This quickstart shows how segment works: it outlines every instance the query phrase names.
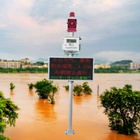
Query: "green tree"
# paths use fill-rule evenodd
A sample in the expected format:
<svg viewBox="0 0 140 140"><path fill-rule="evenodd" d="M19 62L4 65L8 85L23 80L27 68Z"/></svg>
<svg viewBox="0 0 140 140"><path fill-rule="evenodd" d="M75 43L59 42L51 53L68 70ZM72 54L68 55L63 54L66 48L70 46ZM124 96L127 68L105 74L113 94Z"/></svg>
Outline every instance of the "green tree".
<svg viewBox="0 0 140 140"><path fill-rule="evenodd" d="M15 87L16 86L12 83L10 83L10 90L13 90Z"/></svg>
<svg viewBox="0 0 140 140"><path fill-rule="evenodd" d="M83 89L83 93L87 94L91 94L92 93L92 89L89 87L88 82L84 82L82 85Z"/></svg>
<svg viewBox="0 0 140 140"><path fill-rule="evenodd" d="M41 66L45 64L43 63L45 62L40 61L36 62L36 65L41 65Z"/></svg>
<svg viewBox="0 0 140 140"><path fill-rule="evenodd" d="M109 120L109 126L112 130L116 130L119 133L125 134L127 135L135 133L137 130L140 132L140 91L133 91L131 85L126 85L122 88L120 88L112 87L109 92L109 90L107 90L100 96L101 102L101 106L105 108L104 113L108 116Z"/></svg>
<svg viewBox="0 0 140 140"><path fill-rule="evenodd" d="M58 86L54 85L52 85L52 90L50 94L49 95L50 101L51 99L51 104L55 104L54 96L56 92L57 94L58 90Z"/></svg>
<svg viewBox="0 0 140 140"><path fill-rule="evenodd" d="M63 86L67 92L68 90L69 92L69 85L65 85L67 86Z"/></svg>
<svg viewBox="0 0 140 140"><path fill-rule="evenodd" d="M73 89L74 95L79 96L83 95L82 94L83 89L82 85L75 85Z"/></svg>
<svg viewBox="0 0 140 140"><path fill-rule="evenodd" d="M83 94L81 93L90 94L92 93L92 89L89 87L88 82L85 82L81 85L75 85L73 89L73 91L74 95L79 96L80 96ZM69 89L69 85L65 85L67 86L63 86L68 92Z"/></svg>
<svg viewBox="0 0 140 140"><path fill-rule="evenodd" d="M0 135L0 140L11 140L9 138L2 135Z"/></svg>
<svg viewBox="0 0 140 140"><path fill-rule="evenodd" d="M33 82L32 84L31 82L29 85L28 83L29 90L32 90L34 86Z"/></svg>
<svg viewBox="0 0 140 140"><path fill-rule="evenodd" d="M40 81L39 81L34 84L34 86L36 89L37 94L38 92L39 98L43 99L47 98L48 100L48 96L50 98L51 102L51 104L54 104L55 103L54 98L54 94L58 91L58 87L54 85L53 86L53 81L49 81L49 80L44 79Z"/></svg>
<svg viewBox="0 0 140 140"><path fill-rule="evenodd" d="M17 106L9 99L4 98L3 94L4 93L0 92L0 140L7 140L9 139L4 136L3 135L3 134L5 130L8 125L11 126L15 126L15 122L18 117L18 113L17 112L15 112L19 110L18 106Z"/></svg>

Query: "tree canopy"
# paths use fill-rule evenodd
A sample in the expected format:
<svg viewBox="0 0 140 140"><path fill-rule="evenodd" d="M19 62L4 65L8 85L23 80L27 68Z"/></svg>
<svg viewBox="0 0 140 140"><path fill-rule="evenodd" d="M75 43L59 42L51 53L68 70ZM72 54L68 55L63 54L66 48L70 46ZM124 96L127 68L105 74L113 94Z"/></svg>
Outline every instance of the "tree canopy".
<svg viewBox="0 0 140 140"><path fill-rule="evenodd" d="M15 124L15 122L18 117L18 113L17 112L15 112L19 110L18 106L13 103L10 99L6 99L3 95L3 94L0 90L0 138L1 138L0 140L8 139L6 138L1 134L3 134L5 130L8 125L10 126L14 126Z"/></svg>
<svg viewBox="0 0 140 140"><path fill-rule="evenodd" d="M113 87L109 90L107 90L100 96L101 102L101 106L105 108L104 111L104 113L108 116L109 120L109 126L112 130L116 130L119 133L125 134L127 135L135 133L137 130L140 132L140 91L133 91L131 85L126 85L122 88L119 88Z"/></svg>

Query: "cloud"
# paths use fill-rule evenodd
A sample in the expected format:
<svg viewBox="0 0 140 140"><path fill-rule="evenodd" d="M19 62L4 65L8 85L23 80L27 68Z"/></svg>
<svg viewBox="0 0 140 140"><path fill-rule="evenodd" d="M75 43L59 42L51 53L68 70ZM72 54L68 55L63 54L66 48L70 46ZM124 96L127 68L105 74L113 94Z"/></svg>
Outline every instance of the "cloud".
<svg viewBox="0 0 140 140"><path fill-rule="evenodd" d="M140 58L139 55L140 57L140 52L136 52L122 51L105 51L97 53L94 55L95 59L100 59L106 61L112 62L122 60L130 60L138 62L140 62Z"/></svg>
<svg viewBox="0 0 140 140"><path fill-rule="evenodd" d="M139 25L140 19L140 9L139 11L140 2L136 0L87 0L89 1L81 0L62 0L58 1L54 0L51 1L47 0L10 0L2 1L0 0L0 41L1 53L5 53L11 57L17 54L21 54L26 55L32 57L45 56L50 54L54 54L54 52L62 52L61 48L62 44L62 37L70 34L66 32L67 28L67 20L69 17L69 13L74 11L78 22L77 27L77 33L75 33L76 36L80 36L82 39L82 53L86 55L90 55L94 54L101 59L108 59L110 58L101 57L99 53L112 52L110 55L115 52L121 56L130 57L131 60L131 55L137 59L138 55L133 55L140 50L139 46L140 42L139 38L140 34L140 23ZM128 53L133 52L129 56ZM49 53L44 53L49 50ZM13 50L11 52L8 50Z"/></svg>
<svg viewBox="0 0 140 140"><path fill-rule="evenodd" d="M61 33L65 31L64 28L61 28L63 24L64 26L66 21L62 20L64 19L58 19L60 18L50 20L50 21L43 24L40 23L35 20L34 19L30 14L30 9L31 11L35 1L31 0L28 1L24 0L19 1L15 0L13 0L13 2L11 6L8 6L12 3L10 3L4 6L8 10L6 11L5 11L7 16L7 20L11 21L8 23L7 21L7 27L6 29L7 31L5 35L9 38L9 41L11 41L16 44L20 44L24 43L26 47L26 43L27 44L34 45L40 44L39 45L48 43L50 44L59 42L60 36L63 34ZM4 28L5 24L1 24L0 27L3 28ZM42 16L41 18L43 18ZM61 37L62 39L62 36ZM30 45L27 45L28 46Z"/></svg>

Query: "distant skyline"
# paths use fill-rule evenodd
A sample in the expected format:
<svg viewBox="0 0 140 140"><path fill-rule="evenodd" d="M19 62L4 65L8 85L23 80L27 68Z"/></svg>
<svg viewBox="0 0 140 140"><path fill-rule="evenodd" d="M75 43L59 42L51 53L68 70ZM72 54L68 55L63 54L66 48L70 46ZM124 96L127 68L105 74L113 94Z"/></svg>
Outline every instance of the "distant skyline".
<svg viewBox="0 0 140 140"><path fill-rule="evenodd" d="M65 56L62 49L63 37L70 35L67 31L67 21L70 12L74 12L78 22L77 27L77 31L74 36L79 36L82 38L81 45L81 50L79 53L78 57L92 57L96 60L111 62L123 60L130 60L140 62L140 1L136 0L87 0L89 1L81 0L38 0L0 0L0 59L10 59L19 60L26 57L31 60L35 60L39 58L47 58L50 56Z"/></svg>

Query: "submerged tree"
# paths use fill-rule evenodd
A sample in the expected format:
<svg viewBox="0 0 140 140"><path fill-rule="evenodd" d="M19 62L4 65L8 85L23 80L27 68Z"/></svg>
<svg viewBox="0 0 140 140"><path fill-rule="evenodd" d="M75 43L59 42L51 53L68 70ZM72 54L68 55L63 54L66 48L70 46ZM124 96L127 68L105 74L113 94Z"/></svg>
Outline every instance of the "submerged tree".
<svg viewBox="0 0 140 140"><path fill-rule="evenodd" d="M100 96L101 102L101 106L105 108L104 113L108 116L109 120L109 126L112 130L116 130L119 133L125 134L127 135L135 133L135 132L137 129L140 133L140 91L133 91L131 85L126 85L122 88L120 88L112 87L109 92L109 90L107 90Z"/></svg>
<svg viewBox="0 0 140 140"><path fill-rule="evenodd" d="M85 82L81 85L75 85L73 89L73 91L74 95L78 96L82 96L82 93L89 94L93 93L92 92L92 89L89 87L88 82ZM69 85L65 85L67 86L63 86L68 92L69 89Z"/></svg>
<svg viewBox="0 0 140 140"><path fill-rule="evenodd" d="M0 92L0 140L7 140L9 139L4 136L3 135L3 134L5 130L8 125L11 126L15 126L15 122L18 117L18 113L17 112L15 112L19 110L18 106L17 106L9 99L4 98L3 94L4 93Z"/></svg>
<svg viewBox="0 0 140 140"><path fill-rule="evenodd" d="M40 99L44 99L47 98L48 100L48 97L51 101L51 105L52 104L56 103L54 101L54 94L58 91L58 87L54 85L53 86L53 81L50 81L46 79L42 79L44 80L39 81L34 84L35 89L36 87L36 91L38 94Z"/></svg>
<svg viewBox="0 0 140 140"><path fill-rule="evenodd" d="M88 82L84 82L82 86L83 88L83 93L87 94L91 94L92 93L92 89L89 87Z"/></svg>
<svg viewBox="0 0 140 140"><path fill-rule="evenodd" d="M79 96L83 95L82 94L82 90L83 91L82 85L75 85L73 89L74 95Z"/></svg>
<svg viewBox="0 0 140 140"><path fill-rule="evenodd" d="M44 99L49 97L48 96L52 89L52 81L49 81L45 79L44 79L40 81L37 81L34 85L35 89L36 87L36 92L37 92L40 99Z"/></svg>
<svg viewBox="0 0 140 140"><path fill-rule="evenodd" d="M32 84L31 82L29 85L28 83L29 90L32 90L34 86L33 82Z"/></svg>
<svg viewBox="0 0 140 140"><path fill-rule="evenodd" d="M12 91L15 87L16 86L12 83L10 83L10 90Z"/></svg>
<svg viewBox="0 0 140 140"><path fill-rule="evenodd" d="M63 86L65 89L67 92L69 89L69 85Z"/></svg>
<svg viewBox="0 0 140 140"><path fill-rule="evenodd" d="M55 104L54 96L56 92L57 94L58 90L58 86L54 85L52 85L52 90L50 94L49 95L50 100L51 104Z"/></svg>

